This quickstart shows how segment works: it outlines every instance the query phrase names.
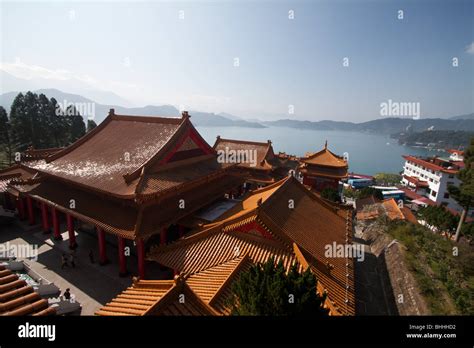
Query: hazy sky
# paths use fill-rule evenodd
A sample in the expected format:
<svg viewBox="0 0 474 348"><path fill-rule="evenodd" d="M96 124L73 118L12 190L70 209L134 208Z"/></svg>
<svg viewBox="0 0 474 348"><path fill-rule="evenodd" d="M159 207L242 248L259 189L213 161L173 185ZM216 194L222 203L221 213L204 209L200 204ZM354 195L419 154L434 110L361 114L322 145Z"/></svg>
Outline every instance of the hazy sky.
<svg viewBox="0 0 474 348"><path fill-rule="evenodd" d="M282 1L170 2L111 2L107 1L71 2L1 2L1 69L21 78L45 78L87 82L95 88L113 91L138 105L164 103L202 111L233 113L240 116L258 118L279 117L316 120L323 119L361 121L380 117L380 103L388 100L420 103L422 117L464 114L474 112L474 1L447 0L443 1L347 1L286 2ZM459 67L452 67L452 57L458 57ZM349 57L349 67L343 67L343 57ZM404 10L403 19L398 19L398 10ZM294 114L289 114L289 105L294 105ZM294 10L294 19L289 18L289 10Z"/></svg>

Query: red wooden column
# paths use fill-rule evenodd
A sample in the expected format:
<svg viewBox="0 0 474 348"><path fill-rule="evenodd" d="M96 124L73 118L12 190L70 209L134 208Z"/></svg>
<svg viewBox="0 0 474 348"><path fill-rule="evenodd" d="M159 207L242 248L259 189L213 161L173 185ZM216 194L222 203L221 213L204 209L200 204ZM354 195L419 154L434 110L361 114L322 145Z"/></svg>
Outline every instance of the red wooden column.
<svg viewBox="0 0 474 348"><path fill-rule="evenodd" d="M184 227L182 225L178 225L179 233L179 237L182 237L184 234Z"/></svg>
<svg viewBox="0 0 474 348"><path fill-rule="evenodd" d="M68 214L67 215L67 226L69 238L69 248L72 249L76 249L77 247L76 239L75 234L74 218L72 215Z"/></svg>
<svg viewBox="0 0 474 348"><path fill-rule="evenodd" d="M167 242L167 228L162 228L162 230L160 234L160 243L161 245L165 245Z"/></svg>
<svg viewBox="0 0 474 348"><path fill-rule="evenodd" d="M118 245L119 265L119 276L123 277L127 275L126 261L125 250L126 245L125 244L125 239L122 237L118 236Z"/></svg>
<svg viewBox="0 0 474 348"><path fill-rule="evenodd" d="M29 225L34 225L35 223L35 218L33 206L33 201L31 197L29 196L26 197L27 207L28 217Z"/></svg>
<svg viewBox="0 0 474 348"><path fill-rule="evenodd" d="M103 229L99 227L96 227L98 235L99 253L99 262L102 266L103 265L108 263L108 261L106 253L106 248L105 233Z"/></svg>
<svg viewBox="0 0 474 348"><path fill-rule="evenodd" d="M52 213L53 231L53 235L55 240L62 240L62 236L60 232L60 228L59 213L55 207L52 207Z"/></svg>
<svg viewBox="0 0 474 348"><path fill-rule="evenodd" d="M24 220L25 218L25 209L24 202L22 197L18 197L17 202L16 201L18 213L20 220Z"/></svg>
<svg viewBox="0 0 474 348"><path fill-rule="evenodd" d="M138 239L137 241L136 239L136 244L138 260L138 268L139 278L141 279L145 279L145 252L144 243L142 239Z"/></svg>
<svg viewBox="0 0 474 348"><path fill-rule="evenodd" d="M48 217L48 209L46 203L42 202L41 203L42 222L42 224L44 233L49 233L50 231L50 229Z"/></svg>

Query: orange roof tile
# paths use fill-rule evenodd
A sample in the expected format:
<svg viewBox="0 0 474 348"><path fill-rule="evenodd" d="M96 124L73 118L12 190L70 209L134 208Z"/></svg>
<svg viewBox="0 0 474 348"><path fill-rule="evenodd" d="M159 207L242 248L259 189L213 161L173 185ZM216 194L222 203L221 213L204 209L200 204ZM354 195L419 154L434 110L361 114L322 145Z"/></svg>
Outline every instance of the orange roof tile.
<svg viewBox="0 0 474 348"><path fill-rule="evenodd" d="M378 203L364 205L362 209L358 210L357 215L357 220L370 220L377 219L380 215L385 215L391 220L405 220L405 216L398 205L394 198L390 198Z"/></svg>
<svg viewBox="0 0 474 348"><path fill-rule="evenodd" d="M252 167L251 163L240 163L239 166L249 169L266 170L272 170L273 167L269 161L273 158L273 150L272 145L270 141L266 142L258 142L241 140L229 139L225 139L217 137L216 141L213 147L216 151L226 151L226 147L228 150L243 151L256 151L256 165Z"/></svg>
<svg viewBox="0 0 474 348"><path fill-rule="evenodd" d="M178 278L174 280L134 280L132 286L125 290L110 302L94 313L100 316L134 316L157 315L215 315L219 314L197 296L182 279Z"/></svg>
<svg viewBox="0 0 474 348"><path fill-rule="evenodd" d="M325 146L321 151L311 154L301 159L302 162L307 164L314 165L343 168L347 168L348 166L347 162L344 158L333 153Z"/></svg>
<svg viewBox="0 0 474 348"><path fill-rule="evenodd" d="M48 301L46 299L42 299L38 293L34 292L33 287L29 286L24 280L20 280L18 276L0 264L0 316L27 315L51 315L57 313L54 309L48 305Z"/></svg>
<svg viewBox="0 0 474 348"><path fill-rule="evenodd" d="M237 206L230 210L215 222L203 226L203 231L195 233L167 246L153 247L148 255L149 259L185 273L191 274L223 264L246 254L251 262L264 262L272 256L278 261L282 260L287 269L297 260L292 246L296 243L306 255L312 268L316 273L324 288L328 290L329 297L342 314L354 314L355 308L354 290L353 259L325 257L325 246L334 242L341 244L350 243L352 236L352 210L346 208L344 217L338 215L339 208L329 204L311 193L294 178L290 177L264 188L254 191ZM327 261L334 265L330 271L326 268ZM289 208L290 199L294 205L293 209Z"/></svg>

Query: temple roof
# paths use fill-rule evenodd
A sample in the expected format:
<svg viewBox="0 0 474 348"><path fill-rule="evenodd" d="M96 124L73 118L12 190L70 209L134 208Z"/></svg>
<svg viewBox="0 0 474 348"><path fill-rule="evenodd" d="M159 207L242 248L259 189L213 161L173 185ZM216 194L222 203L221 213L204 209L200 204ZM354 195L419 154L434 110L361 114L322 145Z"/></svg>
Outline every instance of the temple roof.
<svg viewBox="0 0 474 348"><path fill-rule="evenodd" d="M219 163L215 152L202 138L190 122L188 113L184 112L182 118L170 118L115 115L112 109L110 115L97 127L70 146L44 159L20 164L0 173L0 183L4 177L9 192L14 195L27 194L83 221L91 223L102 228L106 231L128 239L148 236L159 232L161 228L173 223L211 203L242 183L244 179L242 173L234 170L236 164ZM70 208L71 199L75 201L75 206ZM182 200L186 202L184 207L179 207Z"/></svg>
<svg viewBox="0 0 474 348"><path fill-rule="evenodd" d="M190 275L179 276L172 280L135 280L131 286L96 312L96 315L213 315L229 314L230 310L227 300L231 296L230 284L240 272L248 269L251 265L247 257L243 255L232 260ZM184 301L179 301L179 295L184 295Z"/></svg>
<svg viewBox="0 0 474 348"><path fill-rule="evenodd" d="M357 213L357 220L371 220L376 219L380 216L383 215L387 216L390 220L406 220L405 216L398 204L392 197L381 202L375 202L371 204L367 204L362 207Z"/></svg>
<svg viewBox="0 0 474 348"><path fill-rule="evenodd" d="M170 156L174 155L177 146L181 146L183 151L192 151L192 146L198 148L194 141L202 143L206 154L212 154L212 148L204 142L190 122L187 113L183 113L183 118L144 117L140 116L126 116L116 115L112 109L110 115L98 126L70 146L41 161L24 164L44 174L76 184L86 188L120 197L132 197L136 192L137 186L141 175L153 173L161 163L169 162Z"/></svg>
<svg viewBox="0 0 474 348"><path fill-rule="evenodd" d="M264 262L273 255L277 262L282 260L287 270L296 261L301 265L305 264L313 270L323 288L329 292L328 296L340 314L354 314L355 308L354 290L353 259L341 257L328 258L324 256L326 246L334 242L340 244L350 243L352 235L352 210L346 208L344 217L337 213L339 209L327 203L313 194L291 176L276 183L254 191L239 204L228 211L213 223L205 225L197 232L189 235L169 245L152 248L147 258L188 275L198 273L246 255L252 263ZM294 203L294 208L289 208L290 200ZM331 263L331 268L327 268L327 263Z"/></svg>
<svg viewBox="0 0 474 348"><path fill-rule="evenodd" d="M327 148L327 141L325 147L320 151L315 153L309 154L305 157L301 159L302 162L307 164L331 167L343 168L347 168L348 165L346 160L344 158L333 153Z"/></svg>
<svg viewBox="0 0 474 348"><path fill-rule="evenodd" d="M213 147L215 151L226 151L226 147L228 150L243 151L255 151L256 155L255 166L248 162L239 163L239 166L250 169L268 170L272 170L273 166L270 162L273 157L273 149L271 141L263 142L258 142L242 140L228 139L224 139L218 136L215 143Z"/></svg>
<svg viewBox="0 0 474 348"><path fill-rule="evenodd" d="M20 280L18 276L0 264L0 316L27 315L41 316L48 315L52 315L56 313L55 309L49 306L48 301L42 298L38 293L34 292L33 287L28 285L24 280Z"/></svg>
<svg viewBox="0 0 474 348"><path fill-rule="evenodd" d="M96 312L95 315L106 316L134 316L157 315L171 316L176 315L217 315L218 313L214 310L195 293L186 282L179 278L172 280L134 280L132 286L127 289Z"/></svg>
<svg viewBox="0 0 474 348"><path fill-rule="evenodd" d="M17 180L25 180L29 179L33 177L35 173L35 171L23 167L17 164L16 164L8 168L0 170L0 192L4 192L7 191L8 185L11 182Z"/></svg>

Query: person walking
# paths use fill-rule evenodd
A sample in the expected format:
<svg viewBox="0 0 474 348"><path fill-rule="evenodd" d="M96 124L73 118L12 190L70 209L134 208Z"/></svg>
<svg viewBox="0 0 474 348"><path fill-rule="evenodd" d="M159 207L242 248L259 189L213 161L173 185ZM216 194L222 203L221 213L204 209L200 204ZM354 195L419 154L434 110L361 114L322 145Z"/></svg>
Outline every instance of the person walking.
<svg viewBox="0 0 474 348"><path fill-rule="evenodd" d="M63 253L61 259L61 269L64 269L64 267L69 267L68 260L67 262L67 257L65 253Z"/></svg>
<svg viewBox="0 0 474 348"><path fill-rule="evenodd" d="M72 268L75 268L75 253L73 250L70 254L70 261Z"/></svg>
<svg viewBox="0 0 474 348"><path fill-rule="evenodd" d="M70 290L71 289L67 288L64 293L63 296L64 300L70 300L71 296Z"/></svg>
<svg viewBox="0 0 474 348"><path fill-rule="evenodd" d="M95 263L94 260L94 255L92 249L89 251L89 258L91 263Z"/></svg>

